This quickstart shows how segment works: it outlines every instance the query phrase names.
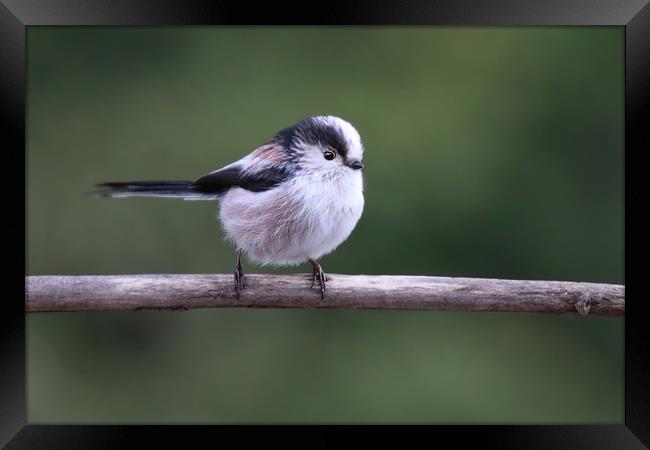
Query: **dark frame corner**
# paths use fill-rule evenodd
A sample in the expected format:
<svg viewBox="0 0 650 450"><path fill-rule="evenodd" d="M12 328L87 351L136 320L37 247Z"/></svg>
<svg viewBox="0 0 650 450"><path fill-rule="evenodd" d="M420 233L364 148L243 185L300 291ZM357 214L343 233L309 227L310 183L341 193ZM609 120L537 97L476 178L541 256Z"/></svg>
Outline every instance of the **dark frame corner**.
<svg viewBox="0 0 650 450"><path fill-rule="evenodd" d="M94 0L0 0L0 123L4 124L5 156L19 169L25 170L25 29L31 25L121 25L300 24L361 24L374 25L397 24L440 25L612 25L625 27L625 145L626 176L631 167L628 163L630 154L647 150L650 132L644 120L650 107L650 6L646 0L599 1L595 0L557 0L542 2L531 0L458 0L385 2L388 6L369 1L348 2L334 1L325 8L292 9L273 2L252 12L250 5L239 2L198 0L186 1L117 0L110 2ZM650 378L650 354L643 333L642 299L628 301L625 325L625 424L612 425L552 426L437 426L432 429L408 428L409 440L430 439L433 431L437 443L451 437L457 442L468 440L511 448L643 448L650 445L650 390L647 382ZM145 434L167 442L172 435L195 433L222 437L226 430L238 438L249 437L249 430L238 427L157 427L28 425L26 409L25 326L24 304L17 299L24 294L24 284L16 278L16 293L5 304L6 325L0 328L0 340L3 362L0 372L0 445L8 444L8 448L120 448ZM373 431L372 435L385 442L398 429ZM15 195L11 199L14 210L25 210L25 199ZM336 435L343 428L334 427L326 430L320 428L318 435L325 437L324 431ZM625 241L626 262L631 254L628 231ZM268 436L277 432L263 426L260 430ZM630 196L625 197L626 215L630 210ZM19 222L20 214L11 214L12 220ZM290 432L295 441L301 433ZM20 229L21 223L16 223L12 229ZM626 286L629 280L629 269L626 273Z"/></svg>

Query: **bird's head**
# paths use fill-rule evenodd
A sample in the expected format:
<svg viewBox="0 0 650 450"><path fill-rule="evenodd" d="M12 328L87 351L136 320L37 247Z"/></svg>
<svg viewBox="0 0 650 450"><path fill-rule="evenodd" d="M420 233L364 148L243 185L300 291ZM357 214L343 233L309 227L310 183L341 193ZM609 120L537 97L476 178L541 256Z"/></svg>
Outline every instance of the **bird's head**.
<svg viewBox="0 0 650 450"><path fill-rule="evenodd" d="M290 127L279 132L272 140L285 148L299 169L315 173L361 176L361 169L363 169L363 157L364 149L359 133L349 122L334 116L313 116L305 119Z"/></svg>

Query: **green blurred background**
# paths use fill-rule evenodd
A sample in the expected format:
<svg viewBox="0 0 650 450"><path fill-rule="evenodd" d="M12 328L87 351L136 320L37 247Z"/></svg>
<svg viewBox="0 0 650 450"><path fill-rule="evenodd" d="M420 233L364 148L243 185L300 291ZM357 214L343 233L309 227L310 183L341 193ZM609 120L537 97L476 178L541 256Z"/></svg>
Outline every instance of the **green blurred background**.
<svg viewBox="0 0 650 450"><path fill-rule="evenodd" d="M325 271L354 274L410 274L623 283L623 27L448 28L444 27L206 27L164 28L28 27L27 274L231 273L235 256L219 228L216 203L157 199L99 199L86 195L96 181L138 179L191 179L241 157L279 130L309 115L333 113L357 126L366 145L366 208L352 237L322 261ZM306 310L197 310L164 312L33 313L27 316L28 412L30 423L261 422L584 423L623 421L623 318L538 316L525 314ZM247 272L270 272L246 262ZM307 265L289 271L309 272Z"/></svg>

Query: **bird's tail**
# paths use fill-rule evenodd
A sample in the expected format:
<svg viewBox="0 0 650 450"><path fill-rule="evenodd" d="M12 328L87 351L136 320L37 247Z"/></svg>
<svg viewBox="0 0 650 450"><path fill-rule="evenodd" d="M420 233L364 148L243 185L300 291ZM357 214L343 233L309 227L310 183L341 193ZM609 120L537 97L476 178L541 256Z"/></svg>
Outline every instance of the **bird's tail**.
<svg viewBox="0 0 650 450"><path fill-rule="evenodd" d="M130 181L128 182L107 182L96 185L95 195L101 197L152 197L181 198L185 200L209 200L218 198L216 192L207 192L203 189L199 189L192 181Z"/></svg>

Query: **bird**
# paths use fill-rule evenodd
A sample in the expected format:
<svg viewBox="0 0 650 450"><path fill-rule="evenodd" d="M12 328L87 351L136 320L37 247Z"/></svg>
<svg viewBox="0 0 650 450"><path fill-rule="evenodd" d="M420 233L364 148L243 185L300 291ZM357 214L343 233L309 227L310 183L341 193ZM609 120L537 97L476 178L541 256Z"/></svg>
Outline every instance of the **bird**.
<svg viewBox="0 0 650 450"><path fill-rule="evenodd" d="M318 260L333 251L348 238L361 218L364 206L364 145L359 133L352 124L342 118L330 115L309 116L279 131L264 143L240 159L190 181L115 181L96 184L95 193L101 197L159 197L189 200L217 200L219 205L218 217L226 238L234 244L237 253L233 284L237 300L246 288L246 283L241 258L243 253L253 262L262 266L287 267L309 262L312 268L310 289L319 284L321 301L325 298L327 278Z"/></svg>

